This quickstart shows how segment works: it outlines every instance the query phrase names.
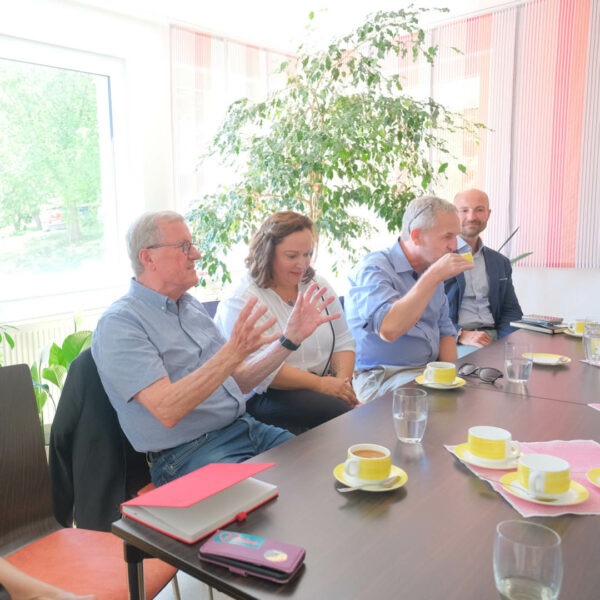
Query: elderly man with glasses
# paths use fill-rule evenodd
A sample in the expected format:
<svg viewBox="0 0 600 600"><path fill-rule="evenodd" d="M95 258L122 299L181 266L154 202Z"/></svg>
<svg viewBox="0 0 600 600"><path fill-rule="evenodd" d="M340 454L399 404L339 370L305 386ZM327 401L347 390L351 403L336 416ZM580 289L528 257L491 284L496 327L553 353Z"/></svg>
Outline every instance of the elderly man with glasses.
<svg viewBox="0 0 600 600"><path fill-rule="evenodd" d="M229 341L224 338L200 303L186 291L198 283L195 262L200 256L182 216L170 211L143 214L131 227L127 235L129 255L135 274L128 293L109 307L100 320L93 336L92 352L100 377L125 433L135 449L146 453L153 482L158 486L211 462L240 462L293 437L288 431L259 422L245 413L246 395L275 369L321 324L339 318L340 314L322 315L323 311L334 299L324 299L325 289L312 285L299 295L282 332L267 334L276 319L259 320L267 311L253 298L249 299L235 323Z"/></svg>
<svg viewBox="0 0 600 600"><path fill-rule="evenodd" d="M457 247L457 236L460 230L457 211L453 204L432 195L412 200L404 213L401 236L392 247L369 254L359 263L350 276L350 288L345 303L348 324L357 344L356 367L354 386L359 400L364 403L415 377L426 363L437 360L456 361L456 330L448 315L448 303L444 290L443 281L472 268L472 263L454 252Z"/></svg>

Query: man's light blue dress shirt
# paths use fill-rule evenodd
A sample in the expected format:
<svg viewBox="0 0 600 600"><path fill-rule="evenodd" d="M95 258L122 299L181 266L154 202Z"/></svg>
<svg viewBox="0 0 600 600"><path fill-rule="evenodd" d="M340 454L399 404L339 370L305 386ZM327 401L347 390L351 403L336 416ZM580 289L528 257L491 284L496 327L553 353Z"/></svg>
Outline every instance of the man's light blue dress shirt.
<svg viewBox="0 0 600 600"><path fill-rule="evenodd" d="M391 248L371 253L360 262L349 277L350 289L345 301L345 308L348 324L357 344L356 367L358 371L370 369L379 365L408 366L419 366L438 359L440 337L456 335L456 331L449 317L447 300L442 282L436 289L422 316L414 326L394 342L385 342L378 334L382 321L394 302L404 296L415 284L415 274L402 249L400 243L396 242Z"/></svg>
<svg viewBox="0 0 600 600"><path fill-rule="evenodd" d="M132 399L138 392L167 375L172 382L180 380L206 362L225 344L225 340L199 301L186 293L175 303L171 299L145 287L132 278L129 292L110 307L101 317L93 336L92 351L102 382L119 418L122 428L135 449L140 452L165 450L190 441L205 433L220 429L230 424L246 410L244 397L235 381L230 377L203 402L197 406L172 428L164 427L142 404Z"/></svg>

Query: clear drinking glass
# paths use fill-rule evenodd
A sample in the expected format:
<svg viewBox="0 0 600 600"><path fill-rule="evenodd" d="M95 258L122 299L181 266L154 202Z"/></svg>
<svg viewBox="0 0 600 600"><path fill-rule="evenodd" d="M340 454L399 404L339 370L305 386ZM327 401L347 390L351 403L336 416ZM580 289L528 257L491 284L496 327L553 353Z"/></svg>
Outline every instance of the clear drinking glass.
<svg viewBox="0 0 600 600"><path fill-rule="evenodd" d="M419 443L422 439L426 428L428 413L428 405L427 392L417 388L399 388L393 391L393 418L396 435L400 441L408 443Z"/></svg>
<svg viewBox="0 0 600 600"><path fill-rule="evenodd" d="M584 328L583 335L583 343L585 359L588 363L596 366L600 366L600 323L596 322L587 322Z"/></svg>
<svg viewBox="0 0 600 600"><path fill-rule="evenodd" d="M504 600L556 600L559 596L563 573L561 542L560 536L550 528L531 522L516 520L509 520L497 524L493 555L493 567L496 587Z"/></svg>
<svg viewBox="0 0 600 600"><path fill-rule="evenodd" d="M533 358L531 349L531 345L527 344L505 343L505 374L508 381L515 383L526 383L531 373L533 362Z"/></svg>

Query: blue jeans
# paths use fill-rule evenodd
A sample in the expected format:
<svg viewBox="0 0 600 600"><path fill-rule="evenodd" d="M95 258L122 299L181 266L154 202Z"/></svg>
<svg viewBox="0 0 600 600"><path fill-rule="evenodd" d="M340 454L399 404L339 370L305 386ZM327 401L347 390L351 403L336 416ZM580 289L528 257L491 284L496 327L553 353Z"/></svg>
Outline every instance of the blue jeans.
<svg viewBox="0 0 600 600"><path fill-rule="evenodd" d="M244 414L224 428L201 435L200 437L176 447L159 453L148 453L148 459L152 481L155 486L159 486L208 464L221 462L238 463L243 461L293 438L293 434L283 429L262 423L256 420L248 414Z"/></svg>

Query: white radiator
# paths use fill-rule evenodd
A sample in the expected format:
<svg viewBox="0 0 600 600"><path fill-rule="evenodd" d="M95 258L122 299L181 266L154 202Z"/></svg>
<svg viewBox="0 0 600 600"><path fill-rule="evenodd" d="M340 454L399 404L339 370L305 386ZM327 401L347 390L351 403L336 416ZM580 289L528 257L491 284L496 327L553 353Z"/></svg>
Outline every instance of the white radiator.
<svg viewBox="0 0 600 600"><path fill-rule="evenodd" d="M12 350L3 337L0 347L0 364L9 365L25 363L30 367L33 363L38 363L43 352L47 352L53 342L61 346L65 337L75 331L74 316L70 315L57 316L44 320L22 322L13 324L18 328L8 330L15 343L15 347ZM78 330L93 330L101 313L102 312L88 313L78 316ZM44 408L44 423L48 424L52 422L55 410L52 400L48 399ZM54 401L58 401L60 393L58 389L54 388L52 394Z"/></svg>
<svg viewBox="0 0 600 600"><path fill-rule="evenodd" d="M39 361L40 353L49 347L54 342L60 346L67 335L75 331L73 315L65 315L45 320L23 322L13 324L18 328L7 330L15 342L15 346L12 350L3 337L1 348L1 361L3 365L8 365L24 363L30 365ZM86 314L79 319L80 323L77 328L79 330L88 329L93 331L100 314Z"/></svg>

